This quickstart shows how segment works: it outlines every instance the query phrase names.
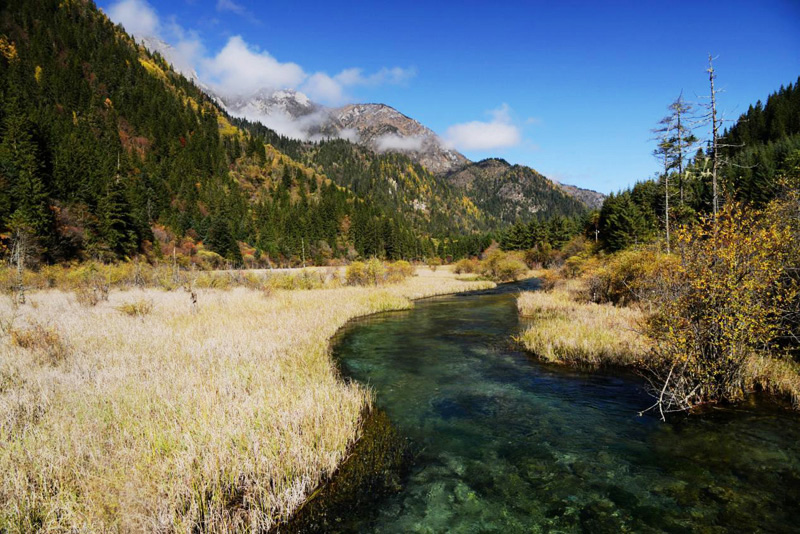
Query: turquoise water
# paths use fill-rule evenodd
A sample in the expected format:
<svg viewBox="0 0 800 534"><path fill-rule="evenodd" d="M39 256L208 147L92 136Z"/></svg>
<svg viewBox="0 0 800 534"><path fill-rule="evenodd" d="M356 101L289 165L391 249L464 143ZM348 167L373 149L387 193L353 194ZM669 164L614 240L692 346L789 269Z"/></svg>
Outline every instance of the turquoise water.
<svg viewBox="0 0 800 534"><path fill-rule="evenodd" d="M378 405L416 448L417 455L400 491L363 510L354 511L343 531L383 533L586 532L800 532L800 419L796 414L755 402L737 408L717 409L663 423L653 416L638 416L638 412L652 403L635 376L608 372L585 372L544 365L514 348L509 338L522 327L514 306L518 286L489 292L419 301L412 311L382 314L352 323L338 335L334 348L344 374L374 388Z"/></svg>

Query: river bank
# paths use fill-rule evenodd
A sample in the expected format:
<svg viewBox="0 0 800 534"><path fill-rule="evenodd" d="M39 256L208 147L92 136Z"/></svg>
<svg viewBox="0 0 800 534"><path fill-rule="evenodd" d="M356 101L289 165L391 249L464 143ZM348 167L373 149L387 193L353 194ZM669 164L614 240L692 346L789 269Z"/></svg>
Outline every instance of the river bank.
<svg viewBox="0 0 800 534"><path fill-rule="evenodd" d="M653 311L647 303L637 302L627 305L592 302L588 297L587 280L580 278L564 279L552 271L540 271L539 275L549 279L551 287L545 290L521 293L517 300L517 310L526 323L516 338L530 353L546 362L567 365L597 367L610 366L628 367L647 372L651 367L652 350L656 341L647 335L649 318ZM785 401L800 410L800 366L789 359L760 354L750 354L743 368L742 382L749 392L763 391L781 401Z"/></svg>
<svg viewBox="0 0 800 534"><path fill-rule="evenodd" d="M349 319L381 311L411 308L413 299L490 287L493 283L459 280L448 268L422 269L401 283L375 287L342 287L331 289L258 291L246 288L166 291L154 289L110 291L106 299L88 307L79 303L75 294L57 290L28 291L23 306L4 298L0 304L3 336L0 340L0 472L0 531L25 532L40 529L96 531L151 531L163 529L221 531L266 530L286 520L339 465L359 434L362 414L372 403L368 388L341 379L329 355L328 341Z"/></svg>

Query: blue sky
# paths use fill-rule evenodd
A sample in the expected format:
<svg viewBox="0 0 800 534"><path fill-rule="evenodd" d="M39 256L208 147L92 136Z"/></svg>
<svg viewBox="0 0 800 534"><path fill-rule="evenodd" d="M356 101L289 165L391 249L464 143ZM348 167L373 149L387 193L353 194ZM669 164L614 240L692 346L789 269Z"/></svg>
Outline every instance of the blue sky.
<svg viewBox="0 0 800 534"><path fill-rule="evenodd" d="M640 1L546 2L510 2L491 7L488 2L313 2L262 2L247 0L120 0L99 2L102 8L136 35L155 34L176 47L203 80L230 89L268 84L297 88L329 106L349 102L384 102L427 125L474 160L495 156L533 167L547 176L607 193L649 177L657 171L650 131L682 89L688 101L707 93L707 55L717 55L718 84L726 90L720 97L720 108L733 120L753 103L800 76L800 0L665 2Z"/></svg>

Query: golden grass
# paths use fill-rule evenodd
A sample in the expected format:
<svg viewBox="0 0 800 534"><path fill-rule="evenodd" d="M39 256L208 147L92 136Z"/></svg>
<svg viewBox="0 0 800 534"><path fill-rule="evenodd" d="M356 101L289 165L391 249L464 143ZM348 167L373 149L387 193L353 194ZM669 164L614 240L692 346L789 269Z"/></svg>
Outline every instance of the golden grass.
<svg viewBox="0 0 800 534"><path fill-rule="evenodd" d="M449 269L441 268L434 273L427 269L400 284L373 288L349 287L303 291L274 290L266 299L260 290L244 287L196 290L197 306L193 306L188 292L151 289L111 290L108 299L90 307L79 306L74 294L52 289L29 293L28 304L15 308L9 298L0 302L0 318L14 325L4 332L47 326L69 350L58 360L45 363L36 352L39 340L28 342L4 333L0 347L0 532L246 532L266 530L289 518L311 491L336 469L359 434L360 416L372 400L367 388L341 380L328 353L328 339L349 319L374 312L411 306L410 299L486 287L492 283L457 281ZM116 310L128 303L141 301L153 304L148 314L131 317Z"/></svg>
<svg viewBox="0 0 800 534"><path fill-rule="evenodd" d="M546 361L561 363L600 365L635 365L646 355L650 347L650 340L640 333L644 315L638 308L618 307L611 305L580 302L576 299L576 291L566 288L548 291L525 292L518 297L518 308L521 315L531 318L531 324L524 330L519 339L527 349Z"/></svg>
<svg viewBox="0 0 800 534"><path fill-rule="evenodd" d="M773 357L752 355L748 358L744 371L746 386L751 389L759 388L777 397L790 401L795 409L800 409L800 364L786 359L777 359Z"/></svg>
<svg viewBox="0 0 800 534"><path fill-rule="evenodd" d="M550 269L536 273L546 290L522 293L517 302L520 315L530 318L530 324L519 337L519 341L529 350L544 360L556 363L602 365L647 366L647 358L654 341L641 333L645 328L646 313L640 306L649 307L649 303L645 302L631 306L619 306L587 302L589 291L587 276L569 279ZM749 356L742 372L743 387L747 391L762 390L775 397L789 401L795 409L800 409L800 364L789 359L763 354Z"/></svg>
<svg viewBox="0 0 800 534"><path fill-rule="evenodd" d="M124 303L115 308L120 312L133 317L143 317L150 314L153 309L153 303L151 300L141 299L137 299L139 300Z"/></svg>

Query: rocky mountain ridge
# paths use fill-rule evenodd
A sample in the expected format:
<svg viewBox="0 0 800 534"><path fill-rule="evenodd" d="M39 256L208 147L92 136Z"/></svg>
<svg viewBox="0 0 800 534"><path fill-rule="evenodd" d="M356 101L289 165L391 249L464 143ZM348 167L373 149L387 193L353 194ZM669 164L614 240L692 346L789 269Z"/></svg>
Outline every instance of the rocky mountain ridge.
<svg viewBox="0 0 800 534"><path fill-rule="evenodd" d="M568 216L587 207L584 203L570 195L560 186L529 167L521 165L513 165L500 158L489 158L478 162L468 164L445 175L444 179L451 185L464 190L480 210L505 224L512 224L518 220L529 220L534 217L547 218L560 215Z"/></svg>

